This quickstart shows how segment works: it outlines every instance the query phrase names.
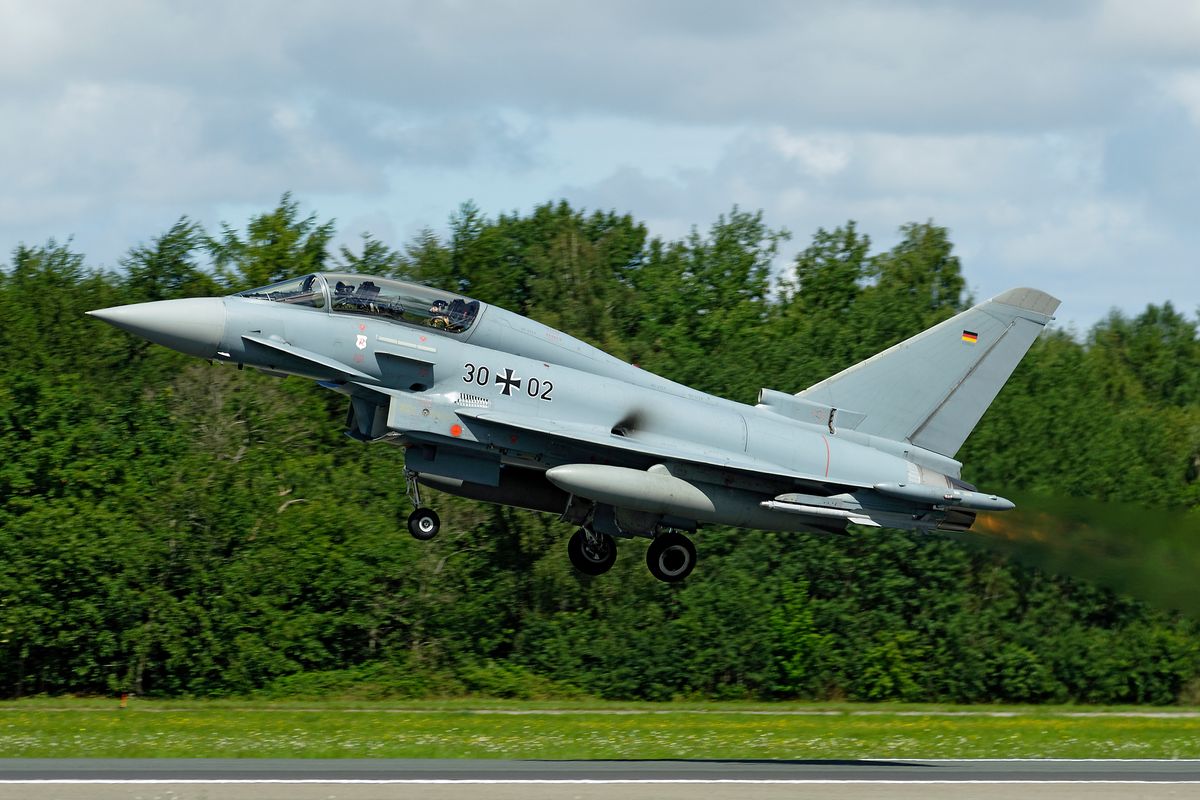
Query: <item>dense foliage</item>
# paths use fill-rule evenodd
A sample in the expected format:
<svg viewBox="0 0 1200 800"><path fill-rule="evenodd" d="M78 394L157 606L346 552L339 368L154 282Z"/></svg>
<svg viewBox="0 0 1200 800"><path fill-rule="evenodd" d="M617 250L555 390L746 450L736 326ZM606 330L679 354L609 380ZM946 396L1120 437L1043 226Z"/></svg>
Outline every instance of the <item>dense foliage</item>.
<svg viewBox="0 0 1200 800"><path fill-rule="evenodd" d="M952 539L881 531L831 537L711 529L697 535L701 566L682 586L660 585L644 568L641 542L624 543L614 572L594 580L575 575L564 556L565 526L551 518L438 495L444 533L427 545L406 536L401 451L381 445L367 447L342 436L343 400L309 383L205 364L146 343L85 317L85 310L136 301L225 292L332 265L449 286L571 332L647 369L736 400L752 403L761 385L793 392L961 309L970 301L947 231L930 223L906 225L899 245L879 253L854 225L816 233L780 281L771 274L789 237L739 209L679 241L657 240L628 215L580 212L562 203L490 220L468 204L454 215L448 237L427 233L400 252L366 235L360 250L331 253L332 229L285 197L276 209L213 235L187 219L127 255L118 273L92 270L68 242L16 247L0 288L0 694L133 691L162 695L365 691L401 695L470 692L510 695L586 693L609 698L736 697L997 701L1166 702L1195 698L1200 674L1200 630L1190 614L1156 608L1093 583L1022 566L1004 555ZM991 487L1140 503L1184 511L1200 506L1200 350L1196 324L1167 303L1131 319L1114 313L1082 338L1051 331L1034 348L962 453L967 479Z"/></svg>

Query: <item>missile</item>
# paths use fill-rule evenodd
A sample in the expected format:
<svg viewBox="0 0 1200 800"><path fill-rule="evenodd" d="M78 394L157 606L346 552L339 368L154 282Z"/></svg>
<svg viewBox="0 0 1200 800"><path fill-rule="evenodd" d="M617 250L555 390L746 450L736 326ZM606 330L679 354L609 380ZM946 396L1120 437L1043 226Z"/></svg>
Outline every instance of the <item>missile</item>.
<svg viewBox="0 0 1200 800"><path fill-rule="evenodd" d="M887 500L883 500L883 505L870 505L862 503L862 498L851 493L823 496L798 493L781 494L772 500L760 504L765 508L787 513L841 519L856 524L873 527L901 527L907 524L915 524L920 528L934 528L937 520L930 517L925 524L917 523L923 514L913 514L913 510Z"/></svg>
<svg viewBox="0 0 1200 800"><path fill-rule="evenodd" d="M907 505L913 501L907 497L903 503L873 495L868 491L827 496L820 496L796 493L783 494L761 504L764 508L797 515L843 519L851 523L872 527L887 527L904 529L964 531L969 530L975 518L975 512L958 509L935 509L927 507L928 503L922 501L922 507Z"/></svg>
<svg viewBox="0 0 1200 800"><path fill-rule="evenodd" d="M1015 508L1015 503L996 495L962 489L939 487L922 484L878 483L873 486L876 491L884 495L899 499L939 506L952 506L976 510L991 511L1005 511Z"/></svg>
<svg viewBox="0 0 1200 800"><path fill-rule="evenodd" d="M767 509L808 516L825 517L844 520L851 523L872 527L883 527L884 523L877 520L878 513L874 516L861 512L856 512L848 509L834 508L824 505L798 504L775 500L761 502L761 506Z"/></svg>

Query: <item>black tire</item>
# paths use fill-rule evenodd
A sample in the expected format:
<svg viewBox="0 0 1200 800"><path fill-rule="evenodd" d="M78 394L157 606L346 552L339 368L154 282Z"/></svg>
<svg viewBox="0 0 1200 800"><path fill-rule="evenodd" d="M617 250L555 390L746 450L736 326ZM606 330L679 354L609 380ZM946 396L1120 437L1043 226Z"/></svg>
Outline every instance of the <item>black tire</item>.
<svg viewBox="0 0 1200 800"><path fill-rule="evenodd" d="M431 509L425 508L420 508L413 511L407 522L409 532L416 540L425 541L433 539L440 530L440 519L437 513Z"/></svg>
<svg viewBox="0 0 1200 800"><path fill-rule="evenodd" d="M689 538L675 531L670 531L659 535L653 539L647 551L647 565L652 575L659 580L668 583L675 583L683 580L690 575L696 565L697 555L695 547Z"/></svg>
<svg viewBox="0 0 1200 800"><path fill-rule="evenodd" d="M615 540L607 534L593 534L594 540L590 542L586 531L581 528L570 537L567 547L571 563L578 571L586 575L595 576L603 574L610 570L616 561L617 549Z"/></svg>

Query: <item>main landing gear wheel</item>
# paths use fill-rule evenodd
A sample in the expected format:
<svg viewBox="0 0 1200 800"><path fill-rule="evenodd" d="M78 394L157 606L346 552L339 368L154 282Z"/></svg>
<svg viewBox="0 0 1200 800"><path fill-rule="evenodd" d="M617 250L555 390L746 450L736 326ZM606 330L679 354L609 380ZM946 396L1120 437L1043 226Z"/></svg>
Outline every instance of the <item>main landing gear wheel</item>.
<svg viewBox="0 0 1200 800"><path fill-rule="evenodd" d="M428 508L418 508L412 512L408 519L408 529L411 535L418 540L425 541L433 539L440 530L440 518L436 512Z"/></svg>
<svg viewBox="0 0 1200 800"><path fill-rule="evenodd" d="M695 547L689 538L675 531L669 531L654 537L647 551L647 564L652 575L659 580L670 583L682 581L691 573L695 566L697 557Z"/></svg>
<svg viewBox="0 0 1200 800"><path fill-rule="evenodd" d="M615 562L617 551L616 542L610 535L595 532L588 528L580 528L569 539L567 548L570 561L577 570L585 575L596 576L609 571Z"/></svg>

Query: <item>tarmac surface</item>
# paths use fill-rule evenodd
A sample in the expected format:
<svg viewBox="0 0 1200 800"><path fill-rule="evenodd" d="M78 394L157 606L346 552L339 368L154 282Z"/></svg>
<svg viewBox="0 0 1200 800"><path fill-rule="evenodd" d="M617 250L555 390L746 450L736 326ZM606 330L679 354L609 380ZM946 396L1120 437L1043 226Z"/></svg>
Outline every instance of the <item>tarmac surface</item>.
<svg viewBox="0 0 1200 800"><path fill-rule="evenodd" d="M1200 760L1012 760L1008 759L852 760L633 760L365 759L0 759L0 781L51 779L102 780L353 780L396 781L400 780L551 781L741 780L750 781L778 780L939 781L1082 781L1115 780L1159 782L1200 782Z"/></svg>
<svg viewBox="0 0 1200 800"><path fill-rule="evenodd" d="M816 797L827 798L1031 798L1200 798L1200 760L612 760L564 761L542 760L367 759L295 760L267 759L0 759L0 798L60 799L159 798L252 798L289 800L393 798L446 798L485 797L495 800L523 798L654 798L688 800Z"/></svg>

